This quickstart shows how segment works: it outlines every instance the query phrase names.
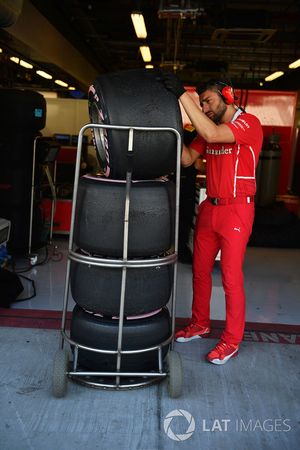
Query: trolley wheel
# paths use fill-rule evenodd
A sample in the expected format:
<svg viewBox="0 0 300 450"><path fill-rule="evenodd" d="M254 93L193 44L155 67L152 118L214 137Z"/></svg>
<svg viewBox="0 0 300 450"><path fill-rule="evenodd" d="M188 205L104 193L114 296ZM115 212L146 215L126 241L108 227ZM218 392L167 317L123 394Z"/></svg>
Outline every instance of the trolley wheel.
<svg viewBox="0 0 300 450"><path fill-rule="evenodd" d="M166 358L168 371L168 393L171 398L176 398L180 397L182 392L183 376L183 372L181 358L178 352L170 350L168 353Z"/></svg>
<svg viewBox="0 0 300 450"><path fill-rule="evenodd" d="M54 360L53 372L52 385L52 392L54 397L59 398L64 397L66 392L67 386L67 373L69 360L69 356L67 350L59 350L56 354Z"/></svg>

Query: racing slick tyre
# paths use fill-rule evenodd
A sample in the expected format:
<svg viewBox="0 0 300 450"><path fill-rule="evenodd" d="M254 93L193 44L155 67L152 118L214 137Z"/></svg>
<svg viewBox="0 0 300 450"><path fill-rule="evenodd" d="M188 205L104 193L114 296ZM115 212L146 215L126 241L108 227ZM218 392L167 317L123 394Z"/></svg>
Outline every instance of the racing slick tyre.
<svg viewBox="0 0 300 450"><path fill-rule="evenodd" d="M148 127L170 127L175 129L182 135L182 119L178 101L175 96L166 89L159 77L159 71L139 69L99 75L89 89L89 113L91 122L95 124L103 124ZM176 167L176 135L170 131L135 131L133 141L133 179L151 179L172 173ZM94 128L93 132L95 145L99 162L102 169L107 177L117 179L126 179L127 166L128 130Z"/></svg>
<svg viewBox="0 0 300 450"><path fill-rule="evenodd" d="M75 215L74 238L77 247L94 255L102 255L106 257L122 257L123 251L123 237L126 185L125 181L108 180L104 178L97 178L85 176L80 179L79 183ZM150 180L132 182L130 193L129 227L128 244L128 257L146 257L159 255L167 251L172 246L174 231L174 216L175 188L173 182L160 180Z"/></svg>
<svg viewBox="0 0 300 450"><path fill-rule="evenodd" d="M79 263L71 261L71 288L72 296L76 303L83 308L94 313L99 313L105 316L118 316L120 308L120 299L122 275L122 268L114 267L100 267ZM127 268L124 312L125 316L144 314L160 308L166 305L170 298L173 280L173 265L158 265L154 267Z"/></svg>
<svg viewBox="0 0 300 450"><path fill-rule="evenodd" d="M101 317L88 313L76 305L73 311L70 332L72 340L78 344L101 350L117 350L118 340L118 336L119 320ZM169 311L164 307L160 312L148 317L136 319L124 319L123 325L122 342L122 350L140 350L161 344L171 336L171 323ZM116 371L117 355L111 354L99 353L79 348L78 357L78 366L96 371ZM158 370L158 349L134 354L126 354L121 356L121 371L143 371ZM162 349L162 356L165 357L169 346L165 345Z"/></svg>

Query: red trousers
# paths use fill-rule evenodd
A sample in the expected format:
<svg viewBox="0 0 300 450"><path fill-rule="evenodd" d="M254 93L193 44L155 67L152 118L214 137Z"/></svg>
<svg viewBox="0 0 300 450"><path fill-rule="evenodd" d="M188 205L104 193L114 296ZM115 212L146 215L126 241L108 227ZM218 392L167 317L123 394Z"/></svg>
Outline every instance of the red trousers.
<svg viewBox="0 0 300 450"><path fill-rule="evenodd" d="M192 320L198 324L206 327L210 327L210 301L212 289L212 271L217 253L221 249L221 262L222 282L225 294L226 308L226 327L220 338L227 343L234 344L240 343L243 338L245 322L245 303L244 280L242 268L246 248L252 229L254 217L254 203L243 203L224 205L213 205L206 200L200 204L196 224L194 239L193 268L193 295Z"/></svg>

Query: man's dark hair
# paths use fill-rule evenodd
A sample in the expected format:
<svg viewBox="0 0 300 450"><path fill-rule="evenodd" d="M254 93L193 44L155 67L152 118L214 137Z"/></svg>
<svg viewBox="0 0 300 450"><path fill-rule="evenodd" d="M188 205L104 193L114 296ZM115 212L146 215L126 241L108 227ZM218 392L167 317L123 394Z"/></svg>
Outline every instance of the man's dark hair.
<svg viewBox="0 0 300 450"><path fill-rule="evenodd" d="M226 86L232 86L231 84L225 81L215 79L211 79L209 80L201 83L197 86L197 90L198 94L200 94L204 92L205 90L214 88L216 88L212 90L221 91L222 91L223 87Z"/></svg>

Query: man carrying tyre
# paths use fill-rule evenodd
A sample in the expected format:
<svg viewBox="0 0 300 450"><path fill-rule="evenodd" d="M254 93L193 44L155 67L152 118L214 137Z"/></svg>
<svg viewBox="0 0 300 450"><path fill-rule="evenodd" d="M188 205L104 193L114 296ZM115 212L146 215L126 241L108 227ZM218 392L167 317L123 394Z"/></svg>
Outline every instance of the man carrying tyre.
<svg viewBox="0 0 300 450"><path fill-rule="evenodd" d="M255 173L263 138L262 128L258 119L234 104L236 99L232 86L220 81L210 81L199 88L200 107L195 103L176 76L171 73L163 73L162 78L167 89L177 96L198 134L189 147L183 146L182 161L184 168L192 165L201 154L207 160L207 199L199 205L194 237L193 268L193 296L192 317L189 325L175 334L176 342L186 342L210 333L210 302L212 287L212 272L216 255L221 249L221 262L222 282L225 294L226 308L226 326L216 347L207 354L207 361L216 364L223 364L238 353L240 343L243 338L245 322L245 297L242 267L246 248L252 229L254 217L254 197L256 188Z"/></svg>

